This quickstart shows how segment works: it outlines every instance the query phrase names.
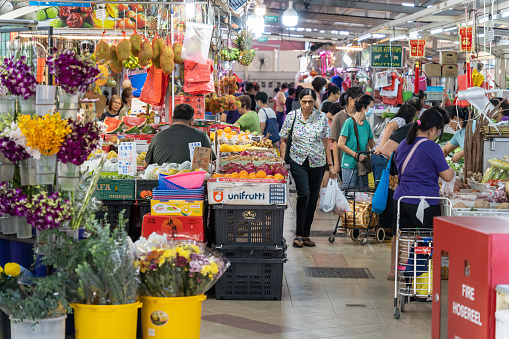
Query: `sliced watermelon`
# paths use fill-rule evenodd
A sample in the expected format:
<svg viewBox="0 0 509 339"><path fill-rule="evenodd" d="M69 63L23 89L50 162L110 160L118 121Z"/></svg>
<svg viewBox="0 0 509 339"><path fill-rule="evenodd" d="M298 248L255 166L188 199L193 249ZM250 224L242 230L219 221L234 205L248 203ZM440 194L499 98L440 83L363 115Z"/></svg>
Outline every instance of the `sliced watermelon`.
<svg viewBox="0 0 509 339"><path fill-rule="evenodd" d="M126 134L140 134L140 128L139 130L138 126L134 126L130 128L129 128L123 132Z"/></svg>
<svg viewBox="0 0 509 339"><path fill-rule="evenodd" d="M147 121L147 119L146 118L128 117L123 117L122 121L128 129L136 126L137 127L141 130L146 125Z"/></svg>
<svg viewBox="0 0 509 339"><path fill-rule="evenodd" d="M107 117L104 119L104 123L108 126L110 127L111 126L117 127L118 126L123 122L117 118Z"/></svg>
<svg viewBox="0 0 509 339"><path fill-rule="evenodd" d="M152 125L148 124L141 129L141 133L146 134L156 134L157 131L156 130Z"/></svg>
<svg viewBox="0 0 509 339"><path fill-rule="evenodd" d="M118 125L113 124L108 125L108 127L106 131L106 134L116 134L123 133L124 125L124 123L120 121Z"/></svg>

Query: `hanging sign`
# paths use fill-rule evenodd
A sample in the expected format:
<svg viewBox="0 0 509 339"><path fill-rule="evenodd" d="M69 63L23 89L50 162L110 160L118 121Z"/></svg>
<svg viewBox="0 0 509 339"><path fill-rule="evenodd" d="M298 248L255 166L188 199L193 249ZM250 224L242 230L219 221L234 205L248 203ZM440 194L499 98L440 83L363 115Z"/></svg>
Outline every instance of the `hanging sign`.
<svg viewBox="0 0 509 339"><path fill-rule="evenodd" d="M424 57L425 53L425 44L426 44L425 40L411 40L409 41L410 49L410 57L415 58L417 58Z"/></svg>
<svg viewBox="0 0 509 339"><path fill-rule="evenodd" d="M463 52L472 52L473 50L473 43L474 29L471 25L466 27L460 28L459 32L460 42L460 51Z"/></svg>
<svg viewBox="0 0 509 339"><path fill-rule="evenodd" d="M398 68L402 67L402 53L403 49L402 46L376 45L372 45L371 52L371 67L393 67Z"/></svg>

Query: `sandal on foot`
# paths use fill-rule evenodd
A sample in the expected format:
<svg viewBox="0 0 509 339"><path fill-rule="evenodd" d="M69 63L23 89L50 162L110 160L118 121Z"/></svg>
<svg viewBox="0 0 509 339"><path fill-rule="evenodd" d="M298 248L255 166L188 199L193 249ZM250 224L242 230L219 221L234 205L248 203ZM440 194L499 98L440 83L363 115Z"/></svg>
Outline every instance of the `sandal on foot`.
<svg viewBox="0 0 509 339"><path fill-rule="evenodd" d="M311 239L309 238L303 238L303 245L308 247L312 247L316 246L315 242L311 241Z"/></svg>
<svg viewBox="0 0 509 339"><path fill-rule="evenodd" d="M293 247L302 248L303 246L303 239L300 237L295 237L295 238L292 244Z"/></svg>

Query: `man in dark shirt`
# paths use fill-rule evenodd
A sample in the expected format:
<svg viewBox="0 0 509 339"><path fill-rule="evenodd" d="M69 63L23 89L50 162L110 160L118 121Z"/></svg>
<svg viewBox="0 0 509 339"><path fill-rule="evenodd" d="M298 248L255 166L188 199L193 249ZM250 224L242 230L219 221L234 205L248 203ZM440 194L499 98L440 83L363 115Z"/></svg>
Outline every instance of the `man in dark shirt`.
<svg viewBox="0 0 509 339"><path fill-rule="evenodd" d="M151 164L175 163L180 164L186 161L192 161L191 155L195 147L202 147L211 148L210 140L206 133L193 127L194 117L195 112L193 107L188 104L180 104L174 109L172 120L172 125L167 129L158 133L153 137L145 158L145 167ZM216 158L213 153L213 160Z"/></svg>
<svg viewBox="0 0 509 339"><path fill-rule="evenodd" d="M256 92L254 84L250 82L245 82L244 89L245 87L245 93L247 96L248 94L251 99L251 105L250 110L256 112L256 99L255 101Z"/></svg>
<svg viewBox="0 0 509 339"><path fill-rule="evenodd" d="M287 92L288 94L288 96L285 103L286 110L286 114L290 113L292 110L293 101L295 100L296 89L294 88L289 88Z"/></svg>

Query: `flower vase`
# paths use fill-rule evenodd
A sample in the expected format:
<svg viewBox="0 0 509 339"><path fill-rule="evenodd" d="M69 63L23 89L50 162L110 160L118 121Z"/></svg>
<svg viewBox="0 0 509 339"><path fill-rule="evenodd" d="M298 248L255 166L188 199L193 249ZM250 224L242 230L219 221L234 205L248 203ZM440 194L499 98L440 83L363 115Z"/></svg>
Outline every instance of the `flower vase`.
<svg viewBox="0 0 509 339"><path fill-rule="evenodd" d="M59 162L58 179L60 189L68 191L75 191L78 186L80 178L79 174L80 167L72 163L65 163Z"/></svg>
<svg viewBox="0 0 509 339"><path fill-rule="evenodd" d="M59 98L59 110L76 110L76 112L79 108L78 104L79 100L79 94L72 94L68 93L61 89L58 90Z"/></svg>
<svg viewBox="0 0 509 339"><path fill-rule="evenodd" d="M11 339L65 339L65 321L67 317L66 315L58 317L52 318L19 321L11 316L10 315L11 323Z"/></svg>
<svg viewBox="0 0 509 339"><path fill-rule="evenodd" d="M17 216L15 217L15 221L17 232L17 238L21 239L25 239L32 238L33 232L33 230L32 225L28 224L26 218L24 217Z"/></svg>
<svg viewBox="0 0 509 339"><path fill-rule="evenodd" d="M36 164L36 159L32 158L28 158L30 159L25 159L20 161L20 176L21 186L34 185L38 184L37 183Z"/></svg>
<svg viewBox="0 0 509 339"><path fill-rule="evenodd" d="M6 116L8 115L13 116L15 111L15 97L11 96L2 96L4 97L0 97L0 116Z"/></svg>
<svg viewBox="0 0 509 339"><path fill-rule="evenodd" d="M37 159L36 162L37 184L48 185L53 185L55 176L56 168L56 162L57 158L56 155L41 155L40 159Z"/></svg>
<svg viewBox="0 0 509 339"><path fill-rule="evenodd" d="M15 217L8 215L1 217L2 233L7 235L12 234L16 234L17 232L15 220Z"/></svg>
<svg viewBox="0 0 509 339"><path fill-rule="evenodd" d="M39 105L54 105L55 101L56 91L56 86L44 85L36 85L36 104Z"/></svg>
<svg viewBox="0 0 509 339"><path fill-rule="evenodd" d="M31 97L26 100L22 97L18 97L18 104L20 109L20 113L24 115L34 115L36 111L35 104L35 98Z"/></svg>
<svg viewBox="0 0 509 339"><path fill-rule="evenodd" d="M0 181L12 181L14 176L15 166L15 164L6 158L3 153L0 153Z"/></svg>

